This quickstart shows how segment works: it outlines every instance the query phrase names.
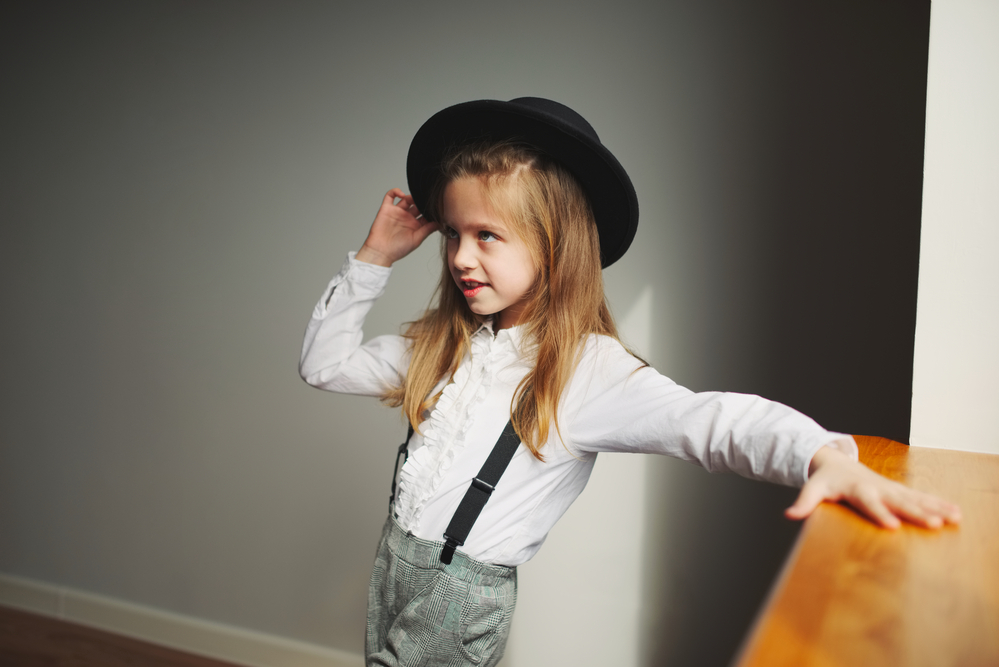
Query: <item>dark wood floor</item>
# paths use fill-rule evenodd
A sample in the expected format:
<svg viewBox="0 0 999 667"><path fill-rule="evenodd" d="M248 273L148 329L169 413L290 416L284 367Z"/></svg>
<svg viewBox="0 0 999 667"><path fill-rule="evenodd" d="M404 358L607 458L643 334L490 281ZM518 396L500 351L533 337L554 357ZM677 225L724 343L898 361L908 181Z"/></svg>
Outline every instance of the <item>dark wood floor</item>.
<svg viewBox="0 0 999 667"><path fill-rule="evenodd" d="M235 664L192 655L141 641L26 612L0 606L0 667L239 667Z"/></svg>

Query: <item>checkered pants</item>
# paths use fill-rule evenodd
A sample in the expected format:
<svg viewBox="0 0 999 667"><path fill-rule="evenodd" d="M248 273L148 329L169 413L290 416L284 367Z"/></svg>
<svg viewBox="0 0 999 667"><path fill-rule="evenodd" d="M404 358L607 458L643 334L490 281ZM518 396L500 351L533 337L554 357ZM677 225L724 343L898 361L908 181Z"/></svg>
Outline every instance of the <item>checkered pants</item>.
<svg viewBox="0 0 999 667"><path fill-rule="evenodd" d="M517 594L516 568L480 563L460 552L455 553L451 564L445 565L438 560L443 543L420 539L406 533L390 515L384 527L369 587L366 650L366 665L392 667L461 667L471 665L486 667L496 665L503 655Z"/></svg>

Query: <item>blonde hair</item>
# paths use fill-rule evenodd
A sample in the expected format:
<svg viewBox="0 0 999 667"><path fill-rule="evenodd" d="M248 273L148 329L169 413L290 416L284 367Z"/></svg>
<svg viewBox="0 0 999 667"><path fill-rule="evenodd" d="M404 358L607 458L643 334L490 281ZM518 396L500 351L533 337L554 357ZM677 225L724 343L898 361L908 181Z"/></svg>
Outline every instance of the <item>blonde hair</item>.
<svg viewBox="0 0 999 667"><path fill-rule="evenodd" d="M510 141L459 147L446 156L424 216L433 221L442 220L444 191L449 183L464 178L479 178L495 211L525 240L539 273L522 317L524 353L534 365L517 387L511 403L511 418L519 438L538 460L544 460L541 450L553 426L561 439L558 423L558 403L581 357L585 336L598 333L618 339L616 327L604 297L598 232L589 202L577 180L564 168L532 147ZM471 336L485 319L471 312L448 268L445 239L442 243L443 269L436 292L437 306L409 325L404 334L411 342L412 359L403 385L388 390L382 400L394 406L400 406L414 428L422 421L424 412L437 401L441 394L429 395L442 378L452 378L470 346Z"/></svg>

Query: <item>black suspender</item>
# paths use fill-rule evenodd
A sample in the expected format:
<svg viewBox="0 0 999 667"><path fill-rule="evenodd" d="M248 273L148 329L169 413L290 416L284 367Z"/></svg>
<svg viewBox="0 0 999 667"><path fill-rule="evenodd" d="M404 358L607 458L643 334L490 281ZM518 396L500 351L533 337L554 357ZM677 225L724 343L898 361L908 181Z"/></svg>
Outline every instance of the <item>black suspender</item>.
<svg viewBox="0 0 999 667"><path fill-rule="evenodd" d="M464 544L474 524L518 448L520 443L511 421L507 424L482 467L471 483L444 533L445 545L442 550L440 559L443 564L450 564L457 547ZM400 446L395 465L398 467L398 458L401 454L408 458L407 443L413 432L410 426L409 438ZM391 504L395 497L396 483L394 474L393 480Z"/></svg>
<svg viewBox="0 0 999 667"><path fill-rule="evenodd" d="M409 424L407 436L403 443L398 448L393 474L390 499L389 504L389 513L393 512L393 506L397 488L396 485L399 468L399 458L403 457L403 465L408 459L408 443L414 433L413 425Z"/></svg>
<svg viewBox="0 0 999 667"><path fill-rule="evenodd" d="M483 508L514 455L520 443L511 421L508 422L486 461L470 485L444 533L445 542L440 559L444 564L450 564L456 547L463 545Z"/></svg>

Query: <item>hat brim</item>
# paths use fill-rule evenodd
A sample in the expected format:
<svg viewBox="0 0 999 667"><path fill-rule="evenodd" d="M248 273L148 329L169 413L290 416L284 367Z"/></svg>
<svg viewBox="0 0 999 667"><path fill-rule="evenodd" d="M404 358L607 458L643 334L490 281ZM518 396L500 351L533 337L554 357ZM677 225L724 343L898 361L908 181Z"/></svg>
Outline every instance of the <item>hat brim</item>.
<svg viewBox="0 0 999 667"><path fill-rule="evenodd" d="M629 177L619 162L599 141L594 133L592 137L561 118L544 110L512 101L478 100L449 107L432 116L418 131L411 144L407 161L407 176L411 193L418 208L424 211L433 188L441 173L441 164L445 154L455 146L482 141L514 140L533 145L556 160L578 179L589 199L598 228L602 266L607 267L623 255L633 240L637 229L638 215L637 195Z"/></svg>

